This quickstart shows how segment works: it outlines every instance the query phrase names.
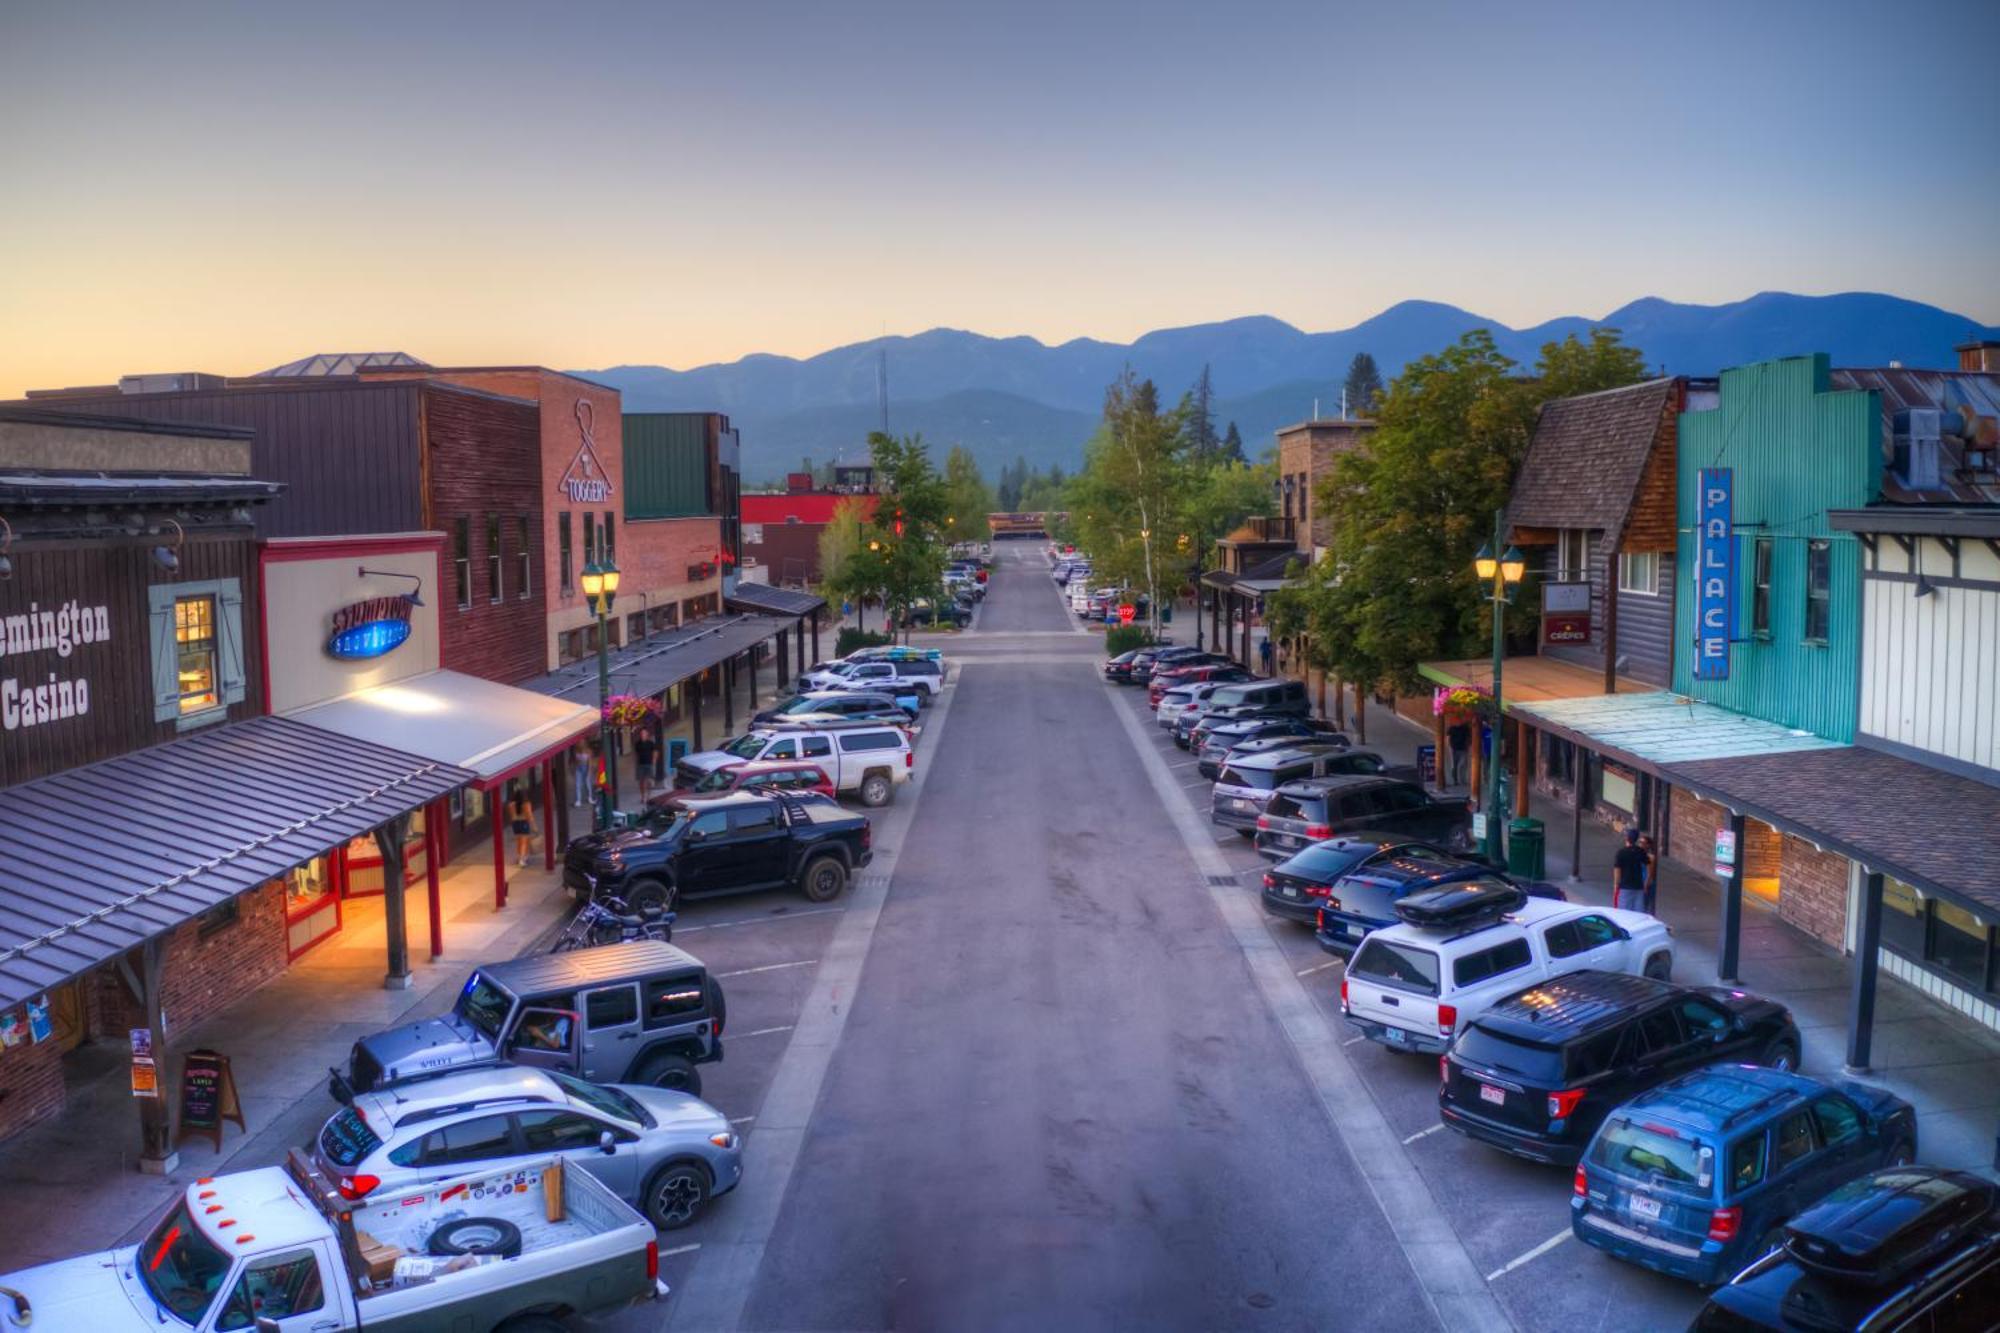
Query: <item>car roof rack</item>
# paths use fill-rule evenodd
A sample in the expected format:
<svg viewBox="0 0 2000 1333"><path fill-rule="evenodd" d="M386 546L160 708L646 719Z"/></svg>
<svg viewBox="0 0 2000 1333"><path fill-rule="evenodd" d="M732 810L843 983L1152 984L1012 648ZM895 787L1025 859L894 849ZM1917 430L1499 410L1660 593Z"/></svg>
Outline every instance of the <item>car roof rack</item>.
<svg viewBox="0 0 2000 1333"><path fill-rule="evenodd" d="M2000 1202L2000 1191L1988 1180L1966 1172L1916 1166L1887 1168L1844 1185L1794 1218L1785 1228L1784 1249L1801 1267L1824 1277L1874 1286L1887 1286L1972 1240L1984 1240Z"/></svg>

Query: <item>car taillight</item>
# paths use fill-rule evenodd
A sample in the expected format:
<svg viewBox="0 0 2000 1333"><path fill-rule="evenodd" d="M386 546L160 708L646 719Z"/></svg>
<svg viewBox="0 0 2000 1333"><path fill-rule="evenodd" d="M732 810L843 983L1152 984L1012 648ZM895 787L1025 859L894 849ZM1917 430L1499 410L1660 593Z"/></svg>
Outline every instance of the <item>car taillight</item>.
<svg viewBox="0 0 2000 1333"><path fill-rule="evenodd" d="M1348 990L1348 980L1343 972L1340 988L1340 1004L1343 1014L1349 1013Z"/></svg>
<svg viewBox="0 0 2000 1333"><path fill-rule="evenodd" d="M1707 1236L1712 1240L1727 1242L1736 1238L1741 1222L1742 1211L1740 1207L1728 1207L1714 1210L1711 1215Z"/></svg>
<svg viewBox="0 0 2000 1333"><path fill-rule="evenodd" d="M1268 889L1276 887L1276 882L1274 876L1266 871L1262 876L1262 884L1263 888Z"/></svg>
<svg viewBox="0 0 2000 1333"><path fill-rule="evenodd" d="M1330 886L1321 884L1308 884L1303 886L1307 896L1320 897L1330 897Z"/></svg>
<svg viewBox="0 0 2000 1333"><path fill-rule="evenodd" d="M1324 840L1332 837L1332 831L1329 825L1319 824L1313 824L1307 826L1304 832L1307 838L1315 840Z"/></svg>
<svg viewBox="0 0 2000 1333"><path fill-rule="evenodd" d="M1573 1181L1573 1192L1576 1197L1585 1197L1588 1192L1588 1180L1585 1168L1580 1163L1575 1170Z"/></svg>
<svg viewBox="0 0 2000 1333"><path fill-rule="evenodd" d="M1269 817L1265 815L1259 815L1256 821L1256 826L1259 831L1268 831L1270 827Z"/></svg>
<svg viewBox="0 0 2000 1333"><path fill-rule="evenodd" d="M905 757L906 769L913 769L914 765L914 751L906 748Z"/></svg>
<svg viewBox="0 0 2000 1333"><path fill-rule="evenodd" d="M1315 923L1317 930L1323 931L1326 927L1325 914L1325 909L1321 908L1316 911Z"/></svg>
<svg viewBox="0 0 2000 1333"><path fill-rule="evenodd" d="M649 1283L657 1281L659 1269L659 1251L657 1239L647 1241L645 1253L646 1261L646 1276Z"/></svg>
<svg viewBox="0 0 2000 1333"><path fill-rule="evenodd" d="M872 821L864 818L864 824L861 833L861 844L864 850L870 849L872 845Z"/></svg>
<svg viewBox="0 0 2000 1333"><path fill-rule="evenodd" d="M378 1177L366 1174L358 1174L342 1177L338 1183L338 1191L344 1199L357 1200L363 1198L379 1186L381 1182Z"/></svg>
<svg viewBox="0 0 2000 1333"><path fill-rule="evenodd" d="M1547 1098L1547 1109L1549 1118L1553 1120L1566 1119L1585 1095L1586 1090L1580 1088L1550 1093Z"/></svg>
<svg viewBox="0 0 2000 1333"><path fill-rule="evenodd" d="M1457 1019L1456 1007L1448 1004L1440 1004L1437 1008L1437 1031L1440 1038L1449 1039L1453 1034Z"/></svg>

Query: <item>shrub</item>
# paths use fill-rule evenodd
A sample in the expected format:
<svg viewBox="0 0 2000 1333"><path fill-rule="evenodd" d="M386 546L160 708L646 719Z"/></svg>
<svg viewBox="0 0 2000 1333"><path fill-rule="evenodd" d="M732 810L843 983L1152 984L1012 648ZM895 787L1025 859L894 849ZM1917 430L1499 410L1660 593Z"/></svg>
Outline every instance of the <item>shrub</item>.
<svg viewBox="0 0 2000 1333"><path fill-rule="evenodd" d="M1106 632L1105 641L1107 655L1115 657L1125 652L1149 645L1153 642L1150 628L1138 625L1111 626Z"/></svg>
<svg viewBox="0 0 2000 1333"><path fill-rule="evenodd" d="M887 645L894 641L887 633L864 630L851 626L841 628L837 636L834 651L835 658L843 658L862 648Z"/></svg>

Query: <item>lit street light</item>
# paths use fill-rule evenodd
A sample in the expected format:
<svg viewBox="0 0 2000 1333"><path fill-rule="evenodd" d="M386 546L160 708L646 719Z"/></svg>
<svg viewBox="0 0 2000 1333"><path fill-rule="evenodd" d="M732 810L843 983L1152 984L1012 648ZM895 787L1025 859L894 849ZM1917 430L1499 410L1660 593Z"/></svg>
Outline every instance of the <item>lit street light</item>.
<svg viewBox="0 0 2000 1333"><path fill-rule="evenodd" d="M1519 549L1510 545L1503 548L1503 511L1495 510L1493 541L1482 546L1475 557L1475 571L1480 579L1490 581L1491 590L1486 599L1492 603L1492 695L1494 712L1487 755L1486 794L1482 804L1485 816L1484 854L1497 865L1501 857L1500 758L1502 723L1502 664L1504 645L1504 610L1511 601L1511 591L1525 575L1525 560Z"/></svg>
<svg viewBox="0 0 2000 1333"><path fill-rule="evenodd" d="M598 619L597 654L600 694L600 719L608 705L609 689L607 618L620 582L620 572L609 559L591 562L585 566L580 581L590 608ZM605 784L598 795L596 828L600 831L609 827L617 800L617 769L611 727L601 722L601 757L605 767Z"/></svg>

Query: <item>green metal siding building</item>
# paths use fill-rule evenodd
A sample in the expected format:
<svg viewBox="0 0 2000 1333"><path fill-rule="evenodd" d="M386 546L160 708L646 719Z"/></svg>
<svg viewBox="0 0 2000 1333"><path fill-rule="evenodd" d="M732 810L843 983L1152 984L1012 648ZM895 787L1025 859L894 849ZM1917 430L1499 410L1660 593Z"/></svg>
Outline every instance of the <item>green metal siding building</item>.
<svg viewBox="0 0 2000 1333"><path fill-rule="evenodd" d="M1680 414L1677 473L1679 523L1674 690L1687 696L1844 744L1853 742L1857 723L1860 660L1861 552L1852 533L1832 531L1828 510L1859 508L1878 497L1882 464L1880 404L1874 391L1830 390L1828 357L1818 354L1757 363L1723 372L1717 408ZM1708 467L1732 469L1736 612L1727 679L1694 678L1697 600L1694 590L1700 472Z"/></svg>
<svg viewBox="0 0 2000 1333"><path fill-rule="evenodd" d="M710 413L626 413L623 417L623 470L626 520L692 517L718 513L711 492L711 436L716 418Z"/></svg>

